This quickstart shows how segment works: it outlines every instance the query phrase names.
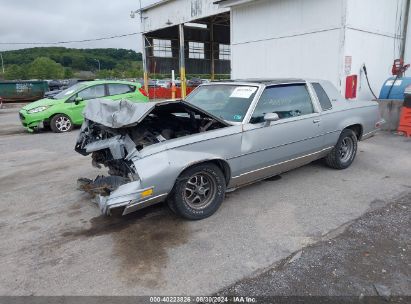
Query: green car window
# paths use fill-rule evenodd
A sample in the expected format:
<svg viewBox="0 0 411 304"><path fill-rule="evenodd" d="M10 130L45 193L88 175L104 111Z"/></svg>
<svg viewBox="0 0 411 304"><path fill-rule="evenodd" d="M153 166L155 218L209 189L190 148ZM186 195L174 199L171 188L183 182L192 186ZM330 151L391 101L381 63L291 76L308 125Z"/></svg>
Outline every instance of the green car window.
<svg viewBox="0 0 411 304"><path fill-rule="evenodd" d="M119 95L124 94L135 92L136 88L136 87L130 85L124 84L108 84L109 96Z"/></svg>
<svg viewBox="0 0 411 304"><path fill-rule="evenodd" d="M100 98L105 96L105 86L103 85L96 85L98 86L93 86L85 89L81 91L76 95L84 100L88 100L91 99Z"/></svg>
<svg viewBox="0 0 411 304"><path fill-rule="evenodd" d="M78 83L64 90L53 97L53 99L62 99L66 98L75 92L86 86L86 84L84 83Z"/></svg>

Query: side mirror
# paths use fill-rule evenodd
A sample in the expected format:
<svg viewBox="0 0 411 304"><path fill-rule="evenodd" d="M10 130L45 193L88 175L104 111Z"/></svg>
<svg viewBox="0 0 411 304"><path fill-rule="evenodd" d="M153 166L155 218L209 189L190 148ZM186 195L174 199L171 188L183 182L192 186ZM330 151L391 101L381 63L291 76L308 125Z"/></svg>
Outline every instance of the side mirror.
<svg viewBox="0 0 411 304"><path fill-rule="evenodd" d="M264 120L267 126L269 126L272 122L277 121L280 119L277 113L268 113L264 115Z"/></svg>
<svg viewBox="0 0 411 304"><path fill-rule="evenodd" d="M78 105L81 101L85 100L84 99L80 97L76 97L74 100L75 104Z"/></svg>

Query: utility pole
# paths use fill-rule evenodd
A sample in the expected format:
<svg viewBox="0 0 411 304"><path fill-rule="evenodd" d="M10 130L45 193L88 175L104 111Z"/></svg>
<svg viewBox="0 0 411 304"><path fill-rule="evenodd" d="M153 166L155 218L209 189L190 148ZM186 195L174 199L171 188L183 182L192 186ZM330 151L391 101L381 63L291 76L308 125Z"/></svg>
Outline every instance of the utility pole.
<svg viewBox="0 0 411 304"><path fill-rule="evenodd" d="M2 53L0 52L1 63L2 67L2 74L4 75L5 72L4 67L4 63Z"/></svg>
<svg viewBox="0 0 411 304"><path fill-rule="evenodd" d="M211 69L210 67L211 80L215 80L215 65L214 42L214 24L212 19L210 26L210 33L211 57Z"/></svg>
<svg viewBox="0 0 411 304"><path fill-rule="evenodd" d="M180 71L181 91L181 98L185 100L186 94L186 81L185 60L185 47L184 28L184 24L179 24L179 51Z"/></svg>
<svg viewBox="0 0 411 304"><path fill-rule="evenodd" d="M100 73L101 70L101 65L100 60L96 59L94 59L97 63L98 61L98 69Z"/></svg>
<svg viewBox="0 0 411 304"><path fill-rule="evenodd" d="M135 11L131 11L130 17L133 19L135 18L135 14L138 13L140 14L140 24L141 22L140 28L142 35L142 59L143 63L144 79L144 89L148 94L148 70L146 54L146 38L144 34L143 23L144 19L148 18L143 16L142 8L142 4L141 0L139 2L140 5L140 9Z"/></svg>
<svg viewBox="0 0 411 304"><path fill-rule="evenodd" d="M142 33L142 53L143 69L144 89L148 95L149 90L147 89L149 88L148 81L148 67L147 62L146 43L146 36ZM142 4L141 0L139 1L140 7L139 13L140 15L140 28L141 32L145 31L144 30L144 27L143 22L145 18L143 16L142 8Z"/></svg>
<svg viewBox="0 0 411 304"><path fill-rule="evenodd" d="M408 26L409 22L410 4L410 0L406 0L405 14L404 19L404 27L402 33L403 38L402 41L400 53L400 58L404 60L405 54L405 50L407 42Z"/></svg>
<svg viewBox="0 0 411 304"><path fill-rule="evenodd" d="M148 73L146 49L146 44L145 42L146 38L144 34L142 34L142 52L143 70L144 88L144 89L148 95L149 90L148 89Z"/></svg>

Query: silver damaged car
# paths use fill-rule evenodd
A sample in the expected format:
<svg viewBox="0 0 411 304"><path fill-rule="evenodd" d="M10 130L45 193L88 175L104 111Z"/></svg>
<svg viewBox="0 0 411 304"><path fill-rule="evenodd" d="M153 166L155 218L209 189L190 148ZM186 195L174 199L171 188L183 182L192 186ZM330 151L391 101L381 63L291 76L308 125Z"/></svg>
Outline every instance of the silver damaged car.
<svg viewBox="0 0 411 304"><path fill-rule="evenodd" d="M167 101L156 103L133 103L126 101L90 100L84 112L85 119L74 150L84 155L90 155L94 166L108 168L108 176L100 176L93 180L82 178L78 180L79 188L94 195L102 213L108 216L114 212L125 215L153 204L166 201L173 212L189 220L200 220L208 217L217 211L224 199L226 192L307 164L322 157L328 166L337 169L346 169L352 164L357 152L357 143L373 135L383 122L380 118L377 102L368 101L350 101L343 99L331 82L297 79L276 79L272 80L231 81L202 84L183 101Z"/></svg>

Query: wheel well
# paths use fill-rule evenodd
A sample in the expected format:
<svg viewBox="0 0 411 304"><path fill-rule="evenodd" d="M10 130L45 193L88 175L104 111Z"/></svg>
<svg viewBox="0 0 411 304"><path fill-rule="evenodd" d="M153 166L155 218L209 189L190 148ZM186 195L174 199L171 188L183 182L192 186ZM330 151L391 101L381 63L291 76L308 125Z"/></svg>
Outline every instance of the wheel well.
<svg viewBox="0 0 411 304"><path fill-rule="evenodd" d="M63 115L67 117L73 122L73 120L69 115L62 113L54 113L54 114L50 116L47 120L49 121L47 122L51 122L51 121L55 116L59 115Z"/></svg>
<svg viewBox="0 0 411 304"><path fill-rule="evenodd" d="M353 130L356 135L358 140L360 140L363 134L363 127L359 124L356 124L349 126L344 129L348 129Z"/></svg>
<svg viewBox="0 0 411 304"><path fill-rule="evenodd" d="M190 168L194 167L194 166L206 164L208 163L213 164L220 168L224 176L226 181L226 185L228 185L231 177L231 170L229 164L224 160L219 159L216 159L212 160L208 160L196 163L191 165L184 169L182 173L180 175L184 172Z"/></svg>

